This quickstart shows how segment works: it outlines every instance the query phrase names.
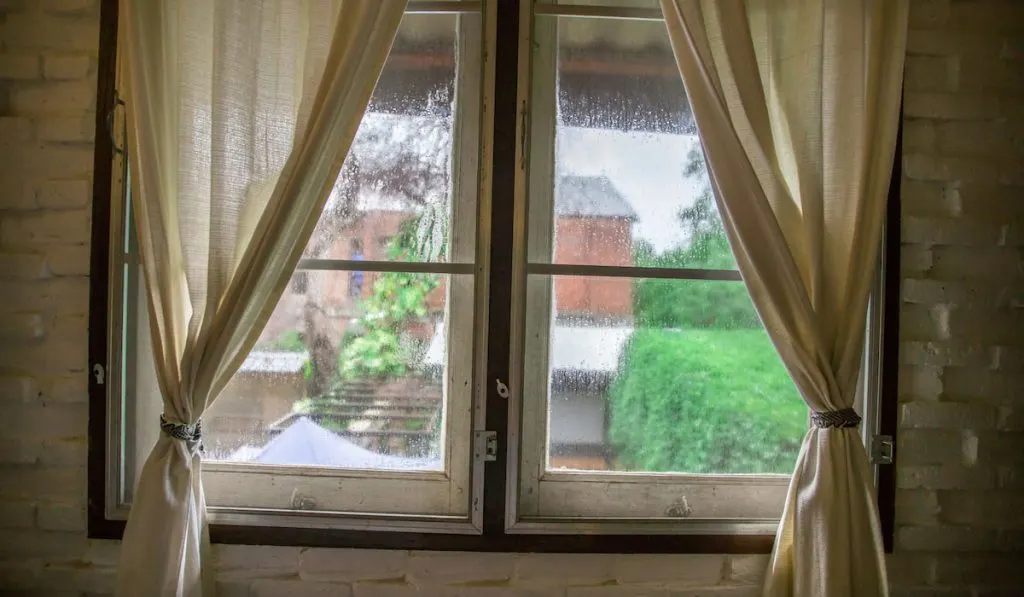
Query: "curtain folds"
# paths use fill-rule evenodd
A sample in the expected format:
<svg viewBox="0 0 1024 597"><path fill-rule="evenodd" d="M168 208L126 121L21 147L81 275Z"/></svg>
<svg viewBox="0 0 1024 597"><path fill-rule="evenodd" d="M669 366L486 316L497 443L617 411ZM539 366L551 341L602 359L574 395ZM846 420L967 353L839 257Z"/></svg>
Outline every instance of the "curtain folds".
<svg viewBox="0 0 1024 597"><path fill-rule="evenodd" d="M121 39L126 49L125 79L133 206L146 285L156 368L162 396L133 396L133 400L163 400L162 433L141 471L125 533L116 589L119 596L213 596L200 468L199 421L255 343L282 292L330 194L392 44L407 2L400 0L121 0Z"/></svg>
<svg viewBox="0 0 1024 597"><path fill-rule="evenodd" d="M764 588L765 597L865 597L889 594L871 472L853 408L861 368L868 298L877 258L897 133L909 0L661 0L669 36L701 136L718 205L743 278L772 341L805 401L817 415L803 442L791 483Z"/></svg>

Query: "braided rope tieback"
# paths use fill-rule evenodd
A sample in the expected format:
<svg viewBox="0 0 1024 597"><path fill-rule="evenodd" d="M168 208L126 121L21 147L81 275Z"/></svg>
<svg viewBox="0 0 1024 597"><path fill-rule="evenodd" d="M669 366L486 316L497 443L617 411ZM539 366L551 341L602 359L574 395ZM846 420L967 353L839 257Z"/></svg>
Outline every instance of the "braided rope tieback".
<svg viewBox="0 0 1024 597"><path fill-rule="evenodd" d="M194 424L174 423L168 421L162 413L160 416L160 427L162 432L175 439L183 441L192 454L203 450L201 439L202 435L201 420L197 420Z"/></svg>
<svg viewBox="0 0 1024 597"><path fill-rule="evenodd" d="M827 428L851 428L856 427L861 423L861 418L853 408L846 408L833 411L815 412L811 412L811 420L815 427L826 429Z"/></svg>

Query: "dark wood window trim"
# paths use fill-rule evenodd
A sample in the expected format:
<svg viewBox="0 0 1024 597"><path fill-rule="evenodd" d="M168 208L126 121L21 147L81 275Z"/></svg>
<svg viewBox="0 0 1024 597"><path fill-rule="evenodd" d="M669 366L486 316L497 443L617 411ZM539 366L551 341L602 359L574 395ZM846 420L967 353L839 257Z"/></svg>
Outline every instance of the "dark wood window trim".
<svg viewBox="0 0 1024 597"><path fill-rule="evenodd" d="M498 459L485 467L483 534L472 535L211 525L211 539L218 543L393 549L454 550L502 552L656 553L769 553L775 536L769 535L534 535L505 533L506 433L499 433ZM492 231L487 379L508 379L512 259L512 231L508 223L513 220L517 111L516 101L517 81L519 0L503 0L497 3L498 21L494 117L491 227ZM106 120L115 103L118 0L102 0L100 35L94 169L90 296L89 366L107 361L109 251L113 145ZM899 330L899 287L901 143L898 139L888 203L887 264L884 285L884 309L881 426L880 433L896 437ZM106 425L106 388L90 370L89 391L88 535L92 538L120 539L126 523L105 517ZM878 499L886 552L892 551L894 531L895 487L894 465L879 468ZM490 383L486 403L486 429L508 429L508 404Z"/></svg>
<svg viewBox="0 0 1024 597"><path fill-rule="evenodd" d="M883 241L885 254L882 309L883 317L881 348L881 374L878 434L891 436L893 440L893 464L878 467L876 494L885 553L893 553L895 536L896 454L898 418L898 381L900 334L901 272L901 203L903 107L901 103L894 158L886 210L886 233Z"/></svg>
<svg viewBox="0 0 1024 597"><path fill-rule="evenodd" d="M97 77L96 127L93 176L92 219L90 267L88 361L89 420L88 425L88 495L87 512L89 537L102 538L121 538L124 522L107 519L105 515L105 478L107 451L106 387L92 370L95 364L107 363L108 345L108 308L111 205L114 145L106 122L115 105L117 62L118 0L102 0L101 7Z"/></svg>

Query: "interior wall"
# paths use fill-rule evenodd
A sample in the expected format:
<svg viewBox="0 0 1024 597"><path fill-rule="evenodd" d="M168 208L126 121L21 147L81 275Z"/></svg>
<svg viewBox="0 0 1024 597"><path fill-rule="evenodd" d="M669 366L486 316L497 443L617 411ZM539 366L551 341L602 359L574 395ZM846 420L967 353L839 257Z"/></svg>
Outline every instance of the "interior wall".
<svg viewBox="0 0 1024 597"><path fill-rule="evenodd" d="M1009 0L913 0L907 61L903 169L903 268L896 554L888 558L894 596L988 597L1024 594L1020 571L1024 546L1024 126L1024 2ZM85 538L87 425L86 361L90 220L99 0L0 0L0 421L0 594L14 596L108 595L112 588L119 543ZM652 595L754 597L767 556L450 554L230 546L216 547L219 582L224 596L329 595L383 596L446 595L597 597Z"/></svg>

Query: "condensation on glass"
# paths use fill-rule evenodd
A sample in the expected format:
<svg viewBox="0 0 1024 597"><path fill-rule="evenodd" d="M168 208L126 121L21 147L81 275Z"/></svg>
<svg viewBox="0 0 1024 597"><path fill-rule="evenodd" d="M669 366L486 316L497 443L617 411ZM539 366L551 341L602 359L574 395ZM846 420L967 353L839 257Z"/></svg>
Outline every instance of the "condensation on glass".
<svg viewBox="0 0 1024 597"><path fill-rule="evenodd" d="M807 411L762 326L741 280L715 204L700 141L662 21L540 14L536 17L531 171L524 365L525 400L547 399L535 417L526 405L523 469L558 473L585 471L602 473L790 474L807 424ZM643 268L714 271L725 280L643 277ZM621 274L602 277L573 271L572 266L609 266L623 269ZM548 263L564 268L553 276L542 270ZM538 454L527 444L542 440L545 450ZM574 5L609 6L622 3L570 2ZM528 426L546 422L545 436ZM547 493L545 482L541 472L540 495Z"/></svg>
<svg viewBox="0 0 1024 597"><path fill-rule="evenodd" d="M470 379L471 358L453 374L444 340L452 321L452 308L461 310L455 321L467 335L472 325L473 276L442 271L448 262L473 262L475 239L475 189L465 189L456 201L458 171L452 154L457 151L456 100L459 34L481 35L478 14L406 14L347 158L303 257L318 260L329 269L301 269L294 273L259 340L227 387L203 418L204 460L215 464L275 465L394 472L443 472L454 452L449 428L449 387L456 377ZM128 234L124 280L125 324L123 382L126 396L158 395L140 267ZM159 400L124 400L123 405L125 486L130 488L159 432L156 422L162 409ZM399 262L434 262L442 268L435 273L404 273ZM439 510L460 511L465 508L440 493L422 499L437 501ZM394 262L394 271L364 270L358 265L362 262ZM375 506L418 513L417 508L383 500ZM219 494L219 478L211 480L211 500ZM466 472L452 476L464 488ZM272 500L267 507L297 506ZM354 508L349 502L338 502L337 508ZM475 140L462 150L476 152Z"/></svg>
<svg viewBox="0 0 1024 597"><path fill-rule="evenodd" d="M694 234L693 204L697 197L705 196L706 219L717 219L717 209L711 196L700 143L663 23L658 21L539 16L537 25L557 28L557 55L555 68L556 106L554 149L554 250L550 257L553 263L627 266L690 267L695 266L658 258L663 253L688 241ZM717 267L733 267L731 261Z"/></svg>
<svg viewBox="0 0 1024 597"><path fill-rule="evenodd" d="M442 467L444 402L444 355L427 353L433 338L445 334L448 275L398 272L317 271L295 273L308 276L309 290L306 294L286 293L274 311L257 344L203 420L207 460L383 469L437 470ZM395 303L394 292L404 292L411 309L406 311ZM360 293L350 293L353 278L363 279Z"/></svg>
<svg viewBox="0 0 1024 597"><path fill-rule="evenodd" d="M403 19L399 33L335 185L303 256L318 259L440 262L449 260L448 243L452 209L452 169L457 51L455 31L458 17L451 14L407 14ZM410 227L420 243L417 251L394 251L379 239L396 235L404 227Z"/></svg>
<svg viewBox="0 0 1024 597"><path fill-rule="evenodd" d="M670 472L712 474L759 473L790 473L806 429L807 411L764 330L741 282L613 277L555 276L552 285L546 276L531 275L528 292L534 295L553 285L553 315L547 343L538 336L528 337L527 353L548 353L547 468L619 472Z"/></svg>

